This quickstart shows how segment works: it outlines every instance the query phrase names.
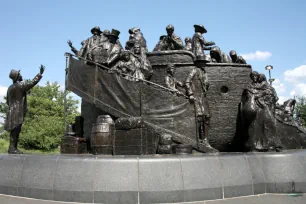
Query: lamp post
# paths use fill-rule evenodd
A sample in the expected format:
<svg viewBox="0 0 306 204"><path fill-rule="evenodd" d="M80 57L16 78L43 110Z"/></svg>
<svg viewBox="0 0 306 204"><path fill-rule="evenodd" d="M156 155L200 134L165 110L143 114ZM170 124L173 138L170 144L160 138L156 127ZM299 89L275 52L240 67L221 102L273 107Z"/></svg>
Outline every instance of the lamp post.
<svg viewBox="0 0 306 204"><path fill-rule="evenodd" d="M272 82L276 79L271 78L271 71L273 68L273 66L272 65L268 65L264 68L269 71L269 81L271 86L272 86Z"/></svg>
<svg viewBox="0 0 306 204"><path fill-rule="evenodd" d="M66 58L65 73L65 81L64 96L64 123L65 129L63 130L65 130L64 134L68 133L67 132L67 91L66 86L67 80L66 82L68 67L68 65L69 55L70 57L69 53L65 53L64 55Z"/></svg>

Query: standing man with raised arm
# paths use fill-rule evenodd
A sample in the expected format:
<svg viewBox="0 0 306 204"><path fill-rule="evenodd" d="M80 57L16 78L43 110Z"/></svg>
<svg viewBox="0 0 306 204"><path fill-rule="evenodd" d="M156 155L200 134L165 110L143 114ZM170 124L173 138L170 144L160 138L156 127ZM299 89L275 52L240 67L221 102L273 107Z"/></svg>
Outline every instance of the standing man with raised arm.
<svg viewBox="0 0 306 204"><path fill-rule="evenodd" d="M10 132L10 143L8 151L9 154L22 154L22 152L18 150L17 146L20 132L21 132L21 128L27 111L27 92L37 84L41 79L45 68L42 64L40 67L40 72L30 81L23 81L23 78L19 71L12 69L9 75L13 82L13 83L8 89L7 94L7 98L8 110L6 119L5 124L5 130Z"/></svg>

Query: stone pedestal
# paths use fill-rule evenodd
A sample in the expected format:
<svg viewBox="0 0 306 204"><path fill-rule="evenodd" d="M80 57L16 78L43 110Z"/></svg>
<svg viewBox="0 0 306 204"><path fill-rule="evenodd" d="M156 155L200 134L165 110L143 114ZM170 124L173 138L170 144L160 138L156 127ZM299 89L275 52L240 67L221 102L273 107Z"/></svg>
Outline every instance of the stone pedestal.
<svg viewBox="0 0 306 204"><path fill-rule="evenodd" d="M0 155L0 194L39 199L59 201L87 203L170 203L191 202L221 199L225 200L229 198L258 195L269 193L278 194L297 194L306 192L306 151L289 151L281 153L230 153L186 155L123 156L65 155Z"/></svg>

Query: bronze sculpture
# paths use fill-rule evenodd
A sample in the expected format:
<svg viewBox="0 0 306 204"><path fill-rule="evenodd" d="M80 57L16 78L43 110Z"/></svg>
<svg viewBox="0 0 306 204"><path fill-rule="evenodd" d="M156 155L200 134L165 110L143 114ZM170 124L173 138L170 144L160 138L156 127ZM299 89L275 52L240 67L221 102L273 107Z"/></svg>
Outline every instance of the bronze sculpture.
<svg viewBox="0 0 306 204"><path fill-rule="evenodd" d="M167 36L162 39L164 46L160 46L158 50L155 51L172 50L183 50L184 48L183 43L180 37L175 34L174 31L174 26L170 24L166 27L167 35Z"/></svg>
<svg viewBox="0 0 306 204"><path fill-rule="evenodd" d="M130 53L127 51L123 51L122 53L121 51L120 57L117 62L109 71L109 73L111 73L115 72L122 75L125 79L133 81L135 79L131 77L135 75L136 69L139 69L134 62L135 61L132 61L130 57Z"/></svg>
<svg viewBox="0 0 306 204"><path fill-rule="evenodd" d="M96 26L95 27L91 29L91 34L92 32L93 36L87 39L86 42L86 48L83 50L86 50L86 54L85 55L89 60L93 60L95 53L93 53L95 50L100 44L101 35L102 31L101 32L100 27ZM81 53L79 54L83 55L85 54Z"/></svg>
<svg viewBox="0 0 306 204"><path fill-rule="evenodd" d="M283 148L279 137L277 136L276 131L275 106L278 98L274 89L266 80L265 76L254 71L250 75L251 80L252 78L252 83L249 84L248 88L244 91L242 101L242 107L243 119L248 130L248 137L246 143L246 147L248 150L265 151L272 151L274 150L279 151Z"/></svg>
<svg viewBox="0 0 306 204"><path fill-rule="evenodd" d="M207 42L202 35L202 34L207 33L207 31L204 27L203 25L196 25L198 24L194 25L195 31L195 33L192 39L192 51L195 55L196 57L200 56L204 56L205 55L204 50L210 50L211 48L207 46L211 46L216 44L213 42Z"/></svg>
<svg viewBox="0 0 306 204"><path fill-rule="evenodd" d="M222 51L221 50L218 46L215 46L210 49L210 54L212 62L219 63L231 63L231 59Z"/></svg>
<svg viewBox="0 0 306 204"><path fill-rule="evenodd" d="M163 40L167 37L166 35L162 35L162 37L161 35L157 44L156 44L153 50L153 52L161 51L166 49L166 45L167 46L165 41Z"/></svg>
<svg viewBox="0 0 306 204"><path fill-rule="evenodd" d="M175 65L171 63L167 65L167 76L166 74L165 79L166 87L173 90L173 92L177 94L178 95L183 94L176 88L180 87L184 87L184 84L178 80L174 77L175 69Z"/></svg>
<svg viewBox="0 0 306 204"><path fill-rule="evenodd" d="M209 105L206 96L209 86L207 75L204 67L199 68L193 68L191 72L187 76L185 82L186 92L189 97L190 102L194 103L194 107L196 116L197 130L197 136L198 142L205 146L209 150L206 152L217 152L217 150L210 145L208 138L208 129L209 123L211 116Z"/></svg>
<svg viewBox="0 0 306 204"><path fill-rule="evenodd" d="M137 43L136 42L131 53L131 59L136 65L142 73L143 74L138 75L137 78L142 79L146 78L145 79L149 80L153 74L153 70L150 62L147 58L146 52L146 48L142 47L141 44Z"/></svg>
<svg viewBox="0 0 306 204"><path fill-rule="evenodd" d="M118 44L119 39L120 31L116 30L117 29L112 29L111 33L109 34L107 34L109 41L110 46L108 50L108 57L106 63L107 65L111 67L112 64L114 64L120 55L122 48L121 44L119 42Z"/></svg>
<svg viewBox="0 0 306 204"><path fill-rule="evenodd" d="M45 68L42 64L40 67L40 73L35 76L33 80L29 81L23 81L23 78L19 71L12 69L9 75L13 82L13 84L8 88L7 93L7 97L8 111L4 127L6 131L10 132L10 143L8 151L9 154L22 154L22 152L17 148L19 137L24 119L26 115L27 109L27 101L26 97L28 91L36 85L40 80L45 69Z"/></svg>
<svg viewBox="0 0 306 204"><path fill-rule="evenodd" d="M232 63L243 64L247 64L245 60L242 56L237 56L237 54L235 50L231 50L230 53L229 53L232 60Z"/></svg>
<svg viewBox="0 0 306 204"><path fill-rule="evenodd" d="M74 61L71 66L77 70L69 81L74 84L69 88L82 97L91 96L95 106L115 118L125 117L129 118L141 116L146 123L154 125L153 132L157 131L156 136L161 133L154 128L161 128L173 136L173 142L189 145L200 152L235 151L239 149L232 146L234 137L239 138L242 144L239 150L243 147L245 151L278 151L283 149L283 139L282 132L288 131L296 137L304 131L294 133L296 126L289 121L292 117L283 117L285 111L276 106L277 96L275 90L268 84L264 75L254 72L249 76L251 66L246 64L245 60L234 51L230 52L231 58L216 46L211 47L215 42L207 42L202 35L207 32L203 25L194 25L195 31L191 45L189 37L185 39L185 49L180 38L174 34L174 28L171 24L166 27L167 35L160 36L159 42L151 53L146 51L146 42L139 28L133 28L129 29L130 37L124 52L119 40L120 31L113 29L111 33L107 30L100 34L100 41L94 52L92 65L106 70L100 70L96 73L97 69L93 67L89 74L90 66L83 70L84 63ZM95 83L77 80L81 74L95 77ZM207 78L208 74L212 79L212 86L208 92L209 84ZM237 116L242 120L224 120L222 119ZM231 75L238 76L234 82L227 76ZM227 116L222 108L231 109ZM225 126L227 131L220 130L218 125ZM110 74L116 72L119 76L107 74L108 69ZM205 50L210 50L210 55L205 55ZM186 94L180 91L181 87L185 88ZM288 110L293 109L294 105L288 105ZM77 50L73 49L74 54L80 54ZM304 145L296 142L293 146ZM106 55L105 59L100 60L102 55ZM240 126L238 121L242 121L244 125ZM215 114L211 120L211 111ZM292 129L282 125L291 125ZM252 81L247 88L248 80ZM225 67L231 67L231 69L221 69ZM240 104L240 109L234 106ZM132 131L124 134L130 135ZM77 56L79 60L85 60ZM247 129L243 134L239 133ZM185 52L191 49L192 52ZM232 133L227 133L228 129Z"/></svg>
<svg viewBox="0 0 306 204"><path fill-rule="evenodd" d="M192 42L190 37L186 37L185 40L185 45L184 50L191 51L192 51Z"/></svg>
<svg viewBox="0 0 306 204"><path fill-rule="evenodd" d="M125 49L127 50L131 50L136 43L140 45L140 46L146 50L147 50L146 40L145 39L142 32L141 33L140 28L136 27L129 29L129 35L130 33L129 39L126 44L126 45Z"/></svg>
<svg viewBox="0 0 306 204"><path fill-rule="evenodd" d="M296 100L294 99L287 99L283 104L283 105L276 104L276 108L275 113L278 118L283 122L287 122L294 123L294 120L293 115L296 103Z"/></svg>
<svg viewBox="0 0 306 204"><path fill-rule="evenodd" d="M103 31L100 35L101 36L100 39L100 43L102 43L106 41L108 41L108 39L107 35L111 34L109 33L111 32L107 29Z"/></svg>
<svg viewBox="0 0 306 204"><path fill-rule="evenodd" d="M85 40L81 42L81 46L82 44L80 51L79 51L73 46L71 41L69 39L67 42L69 46L70 47L72 52L76 55L82 57L84 56L80 56L84 53L84 49L86 45L86 41Z"/></svg>

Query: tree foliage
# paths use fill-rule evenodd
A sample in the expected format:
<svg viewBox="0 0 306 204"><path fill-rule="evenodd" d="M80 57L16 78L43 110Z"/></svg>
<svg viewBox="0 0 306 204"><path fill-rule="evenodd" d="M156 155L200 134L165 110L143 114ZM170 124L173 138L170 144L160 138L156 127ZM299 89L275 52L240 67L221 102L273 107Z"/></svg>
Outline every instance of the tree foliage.
<svg viewBox="0 0 306 204"><path fill-rule="evenodd" d="M64 132L64 92L60 89L60 85L57 83L53 83L47 82L45 86L36 86L29 92L27 97L28 107L28 111L23 124L19 139L20 143L24 148L31 149L50 150L58 147ZM78 101L73 99L67 92L67 122L72 123L76 115L78 115L77 109L78 105ZM7 108L6 103L0 103L0 112L5 115ZM1 137L7 137L8 134L0 130Z"/></svg>
<svg viewBox="0 0 306 204"><path fill-rule="evenodd" d="M301 125L305 127L306 127L306 96L301 96L303 97L297 97L297 101L295 109L296 115L296 117Z"/></svg>

